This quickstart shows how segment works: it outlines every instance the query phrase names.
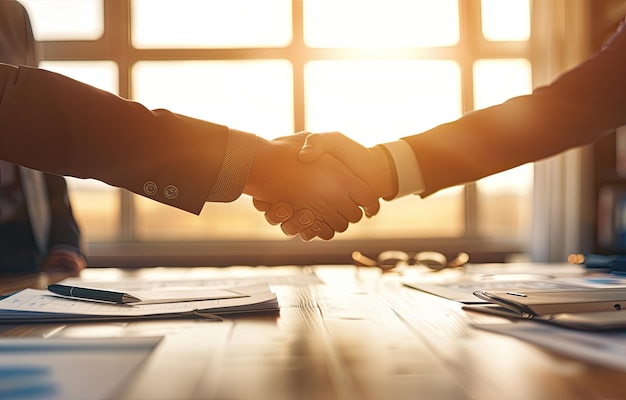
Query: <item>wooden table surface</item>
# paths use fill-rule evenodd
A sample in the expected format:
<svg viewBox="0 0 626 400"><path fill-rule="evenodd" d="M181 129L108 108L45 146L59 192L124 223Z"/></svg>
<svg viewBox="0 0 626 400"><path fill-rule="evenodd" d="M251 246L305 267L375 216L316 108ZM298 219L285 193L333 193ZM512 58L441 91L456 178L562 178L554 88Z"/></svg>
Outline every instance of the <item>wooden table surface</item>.
<svg viewBox="0 0 626 400"><path fill-rule="evenodd" d="M310 285L272 284L281 306L279 313L228 317L221 322L178 320L91 323L0 325L0 337L70 338L160 336L165 337L138 372L119 393L118 399L304 399L368 399L626 399L626 374L557 355L521 340L476 329L470 325L477 320L502 319L463 311L459 303L405 287L397 277L366 271L357 276L353 267L345 266L325 266L312 268L324 283ZM89 278L116 279L161 279L165 276L180 279L253 276L302 272L294 267L238 268L163 268L140 270L93 269L86 272ZM0 293L6 294L25 287L42 288L61 279L62 275L33 274L0 276Z"/></svg>

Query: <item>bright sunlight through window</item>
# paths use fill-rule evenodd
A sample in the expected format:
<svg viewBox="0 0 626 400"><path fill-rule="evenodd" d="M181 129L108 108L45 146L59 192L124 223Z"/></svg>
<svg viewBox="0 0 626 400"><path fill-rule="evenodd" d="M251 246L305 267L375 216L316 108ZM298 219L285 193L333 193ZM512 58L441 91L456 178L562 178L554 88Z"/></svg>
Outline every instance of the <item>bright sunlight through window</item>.
<svg viewBox="0 0 626 400"><path fill-rule="evenodd" d="M306 44L312 47L357 47L366 48L389 47L449 46L457 43L459 39L458 0L387 0L383 1L361 0L303 0L304 10L304 35Z"/></svg>
<svg viewBox="0 0 626 400"><path fill-rule="evenodd" d="M291 40L291 0L132 0L132 42L135 47L142 48L215 48L287 46Z"/></svg>
<svg viewBox="0 0 626 400"><path fill-rule="evenodd" d="M91 40L98 39L104 32L103 8L103 0L20 0L27 10L32 24L34 36L38 40Z"/></svg>
<svg viewBox="0 0 626 400"><path fill-rule="evenodd" d="M481 0L482 26L483 36L488 40L495 41L524 41L529 39L530 35L530 2L526 0Z"/></svg>

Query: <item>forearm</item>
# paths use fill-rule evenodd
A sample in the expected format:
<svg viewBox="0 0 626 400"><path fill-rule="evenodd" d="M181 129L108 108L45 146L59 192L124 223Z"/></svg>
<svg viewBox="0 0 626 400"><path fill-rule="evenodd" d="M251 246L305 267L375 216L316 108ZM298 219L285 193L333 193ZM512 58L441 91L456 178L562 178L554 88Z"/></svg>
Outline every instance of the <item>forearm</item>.
<svg viewBox="0 0 626 400"><path fill-rule="evenodd" d="M227 127L175 114L165 110L149 110L141 105L56 74L41 70L0 65L0 158L18 164L55 174L98 179L111 185L125 188L133 192L198 214L207 199L222 168L229 136Z"/></svg>
<svg viewBox="0 0 626 400"><path fill-rule="evenodd" d="M423 175L425 188L423 196L444 188L465 183L530 162L547 158L569 149L589 144L608 132L626 123L626 37L626 29L621 29L600 51L583 63L560 76L551 85L538 89L530 95L517 97L499 105L470 113L456 121L441 125L424 133L403 139L412 146Z"/></svg>
<svg viewBox="0 0 626 400"><path fill-rule="evenodd" d="M526 96L510 100L505 104L472 113L452 123L441 125L425 133L404 139L410 144L413 149L423 174L425 189L423 194L427 195L444 188L470 182L527 163L547 158L569 149L591 143L610 130L625 122L610 118L603 109L587 104L569 102L565 99L551 98L539 99L535 96Z"/></svg>

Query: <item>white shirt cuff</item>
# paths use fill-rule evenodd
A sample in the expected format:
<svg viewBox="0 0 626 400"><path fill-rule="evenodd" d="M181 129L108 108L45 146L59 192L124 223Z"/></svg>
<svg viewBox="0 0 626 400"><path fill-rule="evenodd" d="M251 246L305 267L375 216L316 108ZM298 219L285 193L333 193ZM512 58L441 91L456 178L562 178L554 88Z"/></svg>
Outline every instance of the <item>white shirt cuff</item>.
<svg viewBox="0 0 626 400"><path fill-rule="evenodd" d="M382 144L388 151L392 157L396 168L398 181L398 192L394 198L398 198L410 194L419 194L425 189L421 172L418 161L410 145L404 140L397 141Z"/></svg>

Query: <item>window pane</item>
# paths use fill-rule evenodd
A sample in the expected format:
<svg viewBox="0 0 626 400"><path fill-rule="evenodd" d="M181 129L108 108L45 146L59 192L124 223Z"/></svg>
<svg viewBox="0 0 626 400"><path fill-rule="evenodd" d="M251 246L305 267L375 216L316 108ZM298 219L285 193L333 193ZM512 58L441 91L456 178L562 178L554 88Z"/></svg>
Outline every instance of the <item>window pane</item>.
<svg viewBox="0 0 626 400"><path fill-rule="evenodd" d="M291 40L291 0L131 0L131 35L133 45L138 48L178 48L182 47L193 48L282 47L287 46Z"/></svg>
<svg viewBox="0 0 626 400"><path fill-rule="evenodd" d="M233 128L256 133L269 139L293 133L293 76L291 64L283 60L264 61L138 62L133 69L133 98L152 108L166 108L176 112L227 125ZM265 220L263 214L253 208L251 199L244 196L236 202L227 204L207 203L200 217L136 196L136 233L141 239L152 240L169 239L284 238L280 228L270 226Z"/></svg>
<svg viewBox="0 0 626 400"><path fill-rule="evenodd" d="M521 166L480 180L477 184L479 199L478 215L479 219L479 232L484 235L495 237L510 237L525 238L530 231L530 225L532 217L533 164L526 164Z"/></svg>
<svg viewBox="0 0 626 400"><path fill-rule="evenodd" d="M474 109L478 109L487 107L501 103L512 97L531 93L532 87L531 65L529 61L525 59L503 59L493 60L479 60L475 62L473 70L474 78Z"/></svg>
<svg viewBox="0 0 626 400"><path fill-rule="evenodd" d="M138 62L133 68L133 98L150 108L164 108L193 117L227 125L232 128L252 132L270 138L293 133L294 128L293 115L293 74L291 64L284 60L265 60L261 61L150 61Z"/></svg>
<svg viewBox="0 0 626 400"><path fill-rule="evenodd" d="M304 37L306 44L312 47L397 47L442 46L455 45L459 39L459 23L458 0L303 0L304 24Z"/></svg>
<svg viewBox="0 0 626 400"><path fill-rule="evenodd" d="M337 234L333 240L348 239L384 239L422 237L460 237L465 233L463 192L461 187L446 189L424 199L417 196L408 196L388 202L381 202L381 209L379 213L370 219L364 218L356 224L351 224L347 231Z"/></svg>
<svg viewBox="0 0 626 400"><path fill-rule="evenodd" d="M524 41L529 39L530 35L530 4L529 0L482 0L481 7L483 36L488 40L495 41Z"/></svg>
<svg viewBox="0 0 626 400"><path fill-rule="evenodd" d="M100 38L104 31L103 2L99 0L19 0L27 8L33 27L33 31L36 39L41 41L58 40L94 40Z"/></svg>
<svg viewBox="0 0 626 400"><path fill-rule="evenodd" d="M56 72L88 84L98 88L115 94L119 94L119 70L117 64L112 61L41 61L38 67Z"/></svg>
<svg viewBox="0 0 626 400"><path fill-rule="evenodd" d="M386 141L391 141L407 135L418 133L441 123L457 118L461 115L460 70L458 64L451 61L316 61L308 63L305 67L305 99L306 129L314 132L337 130L349 135L364 145L371 145Z"/></svg>
<svg viewBox="0 0 626 400"><path fill-rule="evenodd" d="M119 190L99 181L89 179L67 178L71 202L76 217L80 222L83 235L86 241L116 241L119 230L120 201ZM39 67L62 74L107 91L118 94L118 69L117 64L111 61L42 61Z"/></svg>
<svg viewBox="0 0 626 400"><path fill-rule="evenodd" d="M529 164L477 181L477 186L479 197L479 232L485 235L494 236L524 237L530 228L531 215L533 176L533 166ZM512 97L532 92L531 65L527 60L521 59L513 60L478 60L474 66L474 79L475 109L483 108L503 102Z"/></svg>
<svg viewBox="0 0 626 400"><path fill-rule="evenodd" d="M268 224L263 214L255 209L251 198L245 194L232 203L206 203L201 214L197 216L175 208L167 206L141 196L133 196L135 212L135 235L140 240L274 240L288 240L279 227Z"/></svg>
<svg viewBox="0 0 626 400"><path fill-rule="evenodd" d="M421 132L433 126L459 117L461 113L460 72L458 65L450 61L316 61L307 64L305 70L305 97L306 129L315 132L338 130L366 146L396 140L403 136ZM414 196L382 204L383 209L380 214L369 220L363 220L336 237L344 238L400 237L415 236L457 236L464 232L462 191L458 188L453 188L439 193L424 200Z"/></svg>
<svg viewBox="0 0 626 400"><path fill-rule="evenodd" d="M120 194L119 189L114 188L99 181L89 179L87 180L68 177L67 179L69 195L74 215L80 225L82 237L85 243L94 242L111 242L119 239L120 223Z"/></svg>

